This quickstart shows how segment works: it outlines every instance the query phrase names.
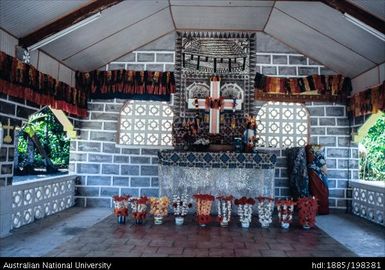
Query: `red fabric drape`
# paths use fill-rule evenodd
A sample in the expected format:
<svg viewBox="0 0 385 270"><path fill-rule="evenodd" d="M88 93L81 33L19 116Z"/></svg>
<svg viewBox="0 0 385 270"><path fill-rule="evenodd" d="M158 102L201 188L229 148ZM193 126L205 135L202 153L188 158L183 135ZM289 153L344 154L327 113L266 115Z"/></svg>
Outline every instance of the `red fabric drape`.
<svg viewBox="0 0 385 270"><path fill-rule="evenodd" d="M77 89L57 80L50 76L40 72L30 65L24 63L17 59L2 52L0 52L0 93L30 101L40 105L49 105L56 109L60 109L70 114L80 117L87 117L87 93L83 88Z"/></svg>

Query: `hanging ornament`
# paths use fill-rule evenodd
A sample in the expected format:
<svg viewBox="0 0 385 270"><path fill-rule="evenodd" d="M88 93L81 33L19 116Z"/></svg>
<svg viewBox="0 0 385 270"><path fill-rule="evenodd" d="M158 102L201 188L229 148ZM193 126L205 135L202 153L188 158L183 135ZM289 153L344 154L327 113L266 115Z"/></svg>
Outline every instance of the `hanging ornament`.
<svg viewBox="0 0 385 270"><path fill-rule="evenodd" d="M209 114L207 113L205 113L204 120L205 123L209 123Z"/></svg>
<svg viewBox="0 0 385 270"><path fill-rule="evenodd" d="M231 128L234 129L236 128L236 119L234 114L231 119Z"/></svg>

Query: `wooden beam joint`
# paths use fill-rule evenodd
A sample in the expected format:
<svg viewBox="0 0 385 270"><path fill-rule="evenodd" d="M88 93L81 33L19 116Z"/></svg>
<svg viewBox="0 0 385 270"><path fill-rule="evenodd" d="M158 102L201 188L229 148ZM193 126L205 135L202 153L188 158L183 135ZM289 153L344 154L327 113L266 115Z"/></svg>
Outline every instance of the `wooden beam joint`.
<svg viewBox="0 0 385 270"><path fill-rule="evenodd" d="M34 44L47 37L59 32L84 19L105 9L117 4L123 0L98 0L77 10L72 12L57 20L21 38L19 41L20 46L25 48L30 46Z"/></svg>

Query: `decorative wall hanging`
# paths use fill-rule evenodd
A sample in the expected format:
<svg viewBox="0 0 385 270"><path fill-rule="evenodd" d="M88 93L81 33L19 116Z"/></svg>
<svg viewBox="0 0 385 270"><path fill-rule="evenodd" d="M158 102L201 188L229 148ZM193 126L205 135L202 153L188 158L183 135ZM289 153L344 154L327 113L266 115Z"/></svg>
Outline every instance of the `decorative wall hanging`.
<svg viewBox="0 0 385 270"><path fill-rule="evenodd" d="M255 99L260 100L297 102L316 101L345 102L352 89L351 81L350 78L344 77L341 75L316 75L316 74L305 77L292 78L280 77L274 77L266 76L257 72L255 76L254 86L255 88Z"/></svg>
<svg viewBox="0 0 385 270"><path fill-rule="evenodd" d="M385 112L385 80L383 83L379 85L353 95L349 100L348 110L351 115L355 117L370 114L376 114L379 110Z"/></svg>
<svg viewBox="0 0 385 270"><path fill-rule="evenodd" d="M205 84L198 84L194 83L188 87L188 100L187 98L188 109L196 109L194 110L204 109L209 112L209 134L218 134L220 125L220 112L223 112L225 110L231 110L233 113L237 110L241 110L243 101L243 91L240 87L235 84L227 84L221 87L220 86L220 78L215 77L210 79L210 86L209 95L207 95L206 86ZM224 89L224 93L220 94L222 89ZM204 90L204 93L201 91Z"/></svg>
<svg viewBox="0 0 385 270"><path fill-rule="evenodd" d="M102 71L95 71L84 73L80 72L76 72L76 87L87 90L91 99L107 99L116 98L129 99L170 101L170 94L175 92L175 81L173 72L145 71L122 70Z"/></svg>
<svg viewBox="0 0 385 270"><path fill-rule="evenodd" d="M0 52L0 93L30 101L40 105L49 105L56 109L60 109L68 113L81 117L87 117L87 92L82 88L77 89L57 80L50 76L40 72L32 66L2 52Z"/></svg>
<svg viewBox="0 0 385 270"><path fill-rule="evenodd" d="M10 134L11 134L10 131L16 127L12 126L11 127L11 123L9 117L8 119L8 123L1 128L6 131L5 133L5 137L1 138L3 142L7 144L11 144L13 139L12 138ZM4 136L4 133L1 135Z"/></svg>
<svg viewBox="0 0 385 270"><path fill-rule="evenodd" d="M253 83L250 79L255 73L255 60L256 56L255 45L255 33L195 32L177 32L175 67L176 93L174 107L175 115L173 131L174 145L182 148L185 143L186 127L185 123L199 122L199 127L195 128L195 139L204 138L210 140L210 144L232 145L236 137L241 137L244 129L244 114L254 110L253 106L254 96L249 93L253 90ZM217 78L211 81L210 78Z"/></svg>

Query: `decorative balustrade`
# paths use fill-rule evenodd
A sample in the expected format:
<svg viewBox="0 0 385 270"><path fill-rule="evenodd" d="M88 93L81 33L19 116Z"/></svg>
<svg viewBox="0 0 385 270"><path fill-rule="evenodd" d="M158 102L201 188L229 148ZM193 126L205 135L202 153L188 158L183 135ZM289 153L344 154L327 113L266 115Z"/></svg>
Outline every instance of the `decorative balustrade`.
<svg viewBox="0 0 385 270"><path fill-rule="evenodd" d="M11 190L12 194L12 221L11 228L19 228L19 227L30 223L37 220L61 211L74 205L75 185L75 180L76 176L66 175L68 176L57 177L34 181L29 181L24 183L13 185Z"/></svg>
<svg viewBox="0 0 385 270"><path fill-rule="evenodd" d="M369 181L355 180L350 182L350 186L352 189L352 210L354 215L360 216L371 221L379 224L385 226L384 216L385 216L384 202L385 194L385 183L380 181Z"/></svg>

